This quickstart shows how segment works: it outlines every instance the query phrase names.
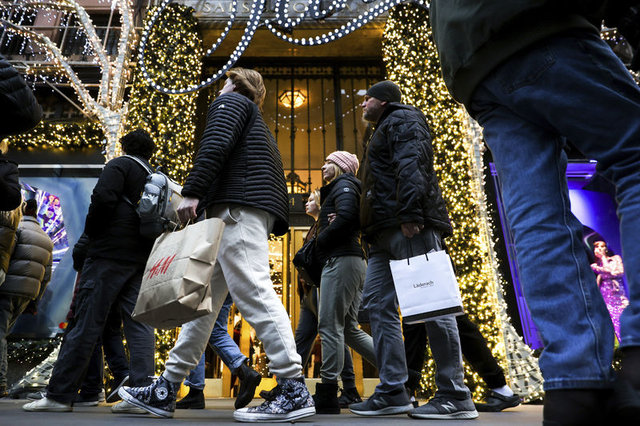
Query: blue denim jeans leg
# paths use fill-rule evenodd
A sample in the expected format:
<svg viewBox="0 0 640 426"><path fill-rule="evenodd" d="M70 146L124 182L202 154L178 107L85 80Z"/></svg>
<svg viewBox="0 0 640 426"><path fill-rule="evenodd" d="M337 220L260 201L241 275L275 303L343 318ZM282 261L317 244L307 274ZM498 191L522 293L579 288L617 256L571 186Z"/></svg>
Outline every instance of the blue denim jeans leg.
<svg viewBox="0 0 640 426"><path fill-rule="evenodd" d="M221 308L213 328L209 342L213 349L227 367L232 371L239 367L247 358L240 350L227 331L227 323L230 309L233 302L230 294L228 294ZM205 381L205 360L203 354L198 364L190 373L188 377L185 381L185 385L199 389L204 389Z"/></svg>
<svg viewBox="0 0 640 426"><path fill-rule="evenodd" d="M581 242L582 226L571 212L565 173L567 160L563 147L569 139L588 157L598 161L598 170L616 185L623 255L630 292L630 305L622 316L622 346L640 346L640 202L640 90L623 65L597 34L585 31L574 31L548 38L515 55L496 69L475 91L470 111L484 128L484 135L497 168L506 213L514 238L520 275L526 299L534 320L542 335L545 347L540 359L546 389L591 388L609 387L612 380L613 327Z"/></svg>

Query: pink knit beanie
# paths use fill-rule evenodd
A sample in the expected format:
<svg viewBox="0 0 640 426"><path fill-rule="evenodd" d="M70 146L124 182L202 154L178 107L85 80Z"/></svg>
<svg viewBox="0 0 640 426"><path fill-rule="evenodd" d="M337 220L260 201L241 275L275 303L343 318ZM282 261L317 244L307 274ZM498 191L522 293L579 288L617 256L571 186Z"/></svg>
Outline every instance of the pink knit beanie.
<svg viewBox="0 0 640 426"><path fill-rule="evenodd" d="M356 155L353 154L346 151L335 151L327 156L326 160L331 161L340 167L343 171L343 172L356 174L359 166L359 162Z"/></svg>

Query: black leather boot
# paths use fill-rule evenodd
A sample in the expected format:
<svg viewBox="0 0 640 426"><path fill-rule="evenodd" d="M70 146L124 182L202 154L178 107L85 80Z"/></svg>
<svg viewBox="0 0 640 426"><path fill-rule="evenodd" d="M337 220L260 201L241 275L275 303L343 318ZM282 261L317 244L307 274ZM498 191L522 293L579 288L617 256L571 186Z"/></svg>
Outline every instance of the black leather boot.
<svg viewBox="0 0 640 426"><path fill-rule="evenodd" d="M347 388L343 389L339 398L338 399L340 408L348 408L350 404L362 402L361 397L355 387L351 388Z"/></svg>
<svg viewBox="0 0 640 426"><path fill-rule="evenodd" d="M176 402L176 409L205 409L205 400L203 390L190 387L189 393L183 398L179 401Z"/></svg>
<svg viewBox="0 0 640 426"><path fill-rule="evenodd" d="M241 366L233 371L240 381L240 385L237 397L234 405L236 409L240 409L250 403L254 396L256 388L260 384L262 377L261 375L245 363L244 362Z"/></svg>
<svg viewBox="0 0 640 426"><path fill-rule="evenodd" d="M317 414L340 414L340 407L337 395L338 391L338 384L328 384L318 383L316 386L316 392L313 397Z"/></svg>

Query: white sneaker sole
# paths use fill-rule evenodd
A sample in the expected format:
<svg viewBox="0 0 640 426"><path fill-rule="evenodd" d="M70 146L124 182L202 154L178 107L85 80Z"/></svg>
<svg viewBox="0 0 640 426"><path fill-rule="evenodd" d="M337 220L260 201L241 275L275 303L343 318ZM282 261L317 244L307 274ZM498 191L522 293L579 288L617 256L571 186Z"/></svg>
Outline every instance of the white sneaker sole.
<svg viewBox="0 0 640 426"><path fill-rule="evenodd" d="M23 410L31 412L73 412L73 407L62 404L56 405L41 405L37 404L42 400L39 400L23 405Z"/></svg>
<svg viewBox="0 0 640 426"><path fill-rule="evenodd" d="M299 419L315 415L316 413L315 407L306 407L284 414L271 414L248 412L246 408L234 411L233 417L235 421L244 422L288 422Z"/></svg>
<svg viewBox="0 0 640 426"><path fill-rule="evenodd" d="M403 406L391 406L376 410L364 411L366 410L355 410L350 408L350 411L355 414L363 416L375 416L388 415L405 414L410 412L414 408L412 404L408 404Z"/></svg>
<svg viewBox="0 0 640 426"><path fill-rule="evenodd" d="M479 416L477 410L471 411L461 411L453 413L442 414L432 413L425 414L412 412L408 413L409 416L413 418L424 419L439 419L443 420L450 419L474 419Z"/></svg>
<svg viewBox="0 0 640 426"><path fill-rule="evenodd" d="M159 417L166 418L172 418L175 413L153 407L148 406L138 400L132 396L121 387L118 391L118 395L125 401L149 413Z"/></svg>

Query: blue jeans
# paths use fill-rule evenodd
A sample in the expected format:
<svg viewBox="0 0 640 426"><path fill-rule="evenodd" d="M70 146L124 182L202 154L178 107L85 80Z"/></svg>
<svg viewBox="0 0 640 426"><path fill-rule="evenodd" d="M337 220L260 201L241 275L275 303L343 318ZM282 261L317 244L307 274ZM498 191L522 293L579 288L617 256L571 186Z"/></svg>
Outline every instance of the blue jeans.
<svg viewBox="0 0 640 426"><path fill-rule="evenodd" d="M231 306L233 302L230 294L228 294L220 310L209 339L209 343L217 354L228 368L233 371L242 365L248 358L242 353L227 331L227 323ZM205 354L203 353L196 367L192 370L184 383L187 386L202 390L205 385Z"/></svg>
<svg viewBox="0 0 640 426"><path fill-rule="evenodd" d="M630 293L630 304L621 317L621 346L640 346L640 207L640 90L623 65L604 42L595 34L585 31L572 31L546 39L515 55L497 68L479 86L474 94L470 112L484 128L484 136L493 156L501 185L506 214L514 237L520 276L527 302L545 345L539 361L547 390L578 388L608 388L612 380L613 327L582 244L582 226L571 212L565 171L567 160L563 147L569 139L588 157L598 161L598 170L616 185L622 249Z"/></svg>
<svg viewBox="0 0 640 426"><path fill-rule="evenodd" d="M432 249L441 250L442 246L439 233L427 228L411 239L405 238L399 227L395 229L390 228L380 231L375 237L375 241L371 246L363 293L363 307L368 311L379 373L380 383L376 388L377 393L393 393L403 389L408 378L401 323L399 318L397 297L389 264L389 259L401 259L426 253ZM469 389L465 386L461 351L456 319L452 316L425 323L429 339L429 343L436 365L436 377L437 395L450 397L463 400L470 397Z"/></svg>

